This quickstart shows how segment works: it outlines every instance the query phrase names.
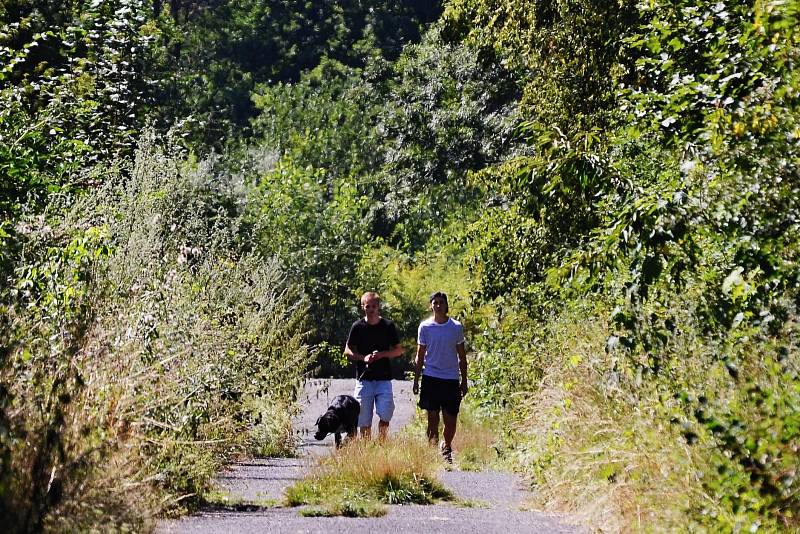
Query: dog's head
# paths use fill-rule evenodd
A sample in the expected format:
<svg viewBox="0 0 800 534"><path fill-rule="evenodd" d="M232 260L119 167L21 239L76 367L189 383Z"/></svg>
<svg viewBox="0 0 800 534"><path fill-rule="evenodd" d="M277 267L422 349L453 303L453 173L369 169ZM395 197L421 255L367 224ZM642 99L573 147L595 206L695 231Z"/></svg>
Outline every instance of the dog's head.
<svg viewBox="0 0 800 534"><path fill-rule="evenodd" d="M336 431L340 426L340 422L336 414L330 411L329 411L318 418L316 422L317 430L315 434L315 439L320 440L324 439L328 434Z"/></svg>

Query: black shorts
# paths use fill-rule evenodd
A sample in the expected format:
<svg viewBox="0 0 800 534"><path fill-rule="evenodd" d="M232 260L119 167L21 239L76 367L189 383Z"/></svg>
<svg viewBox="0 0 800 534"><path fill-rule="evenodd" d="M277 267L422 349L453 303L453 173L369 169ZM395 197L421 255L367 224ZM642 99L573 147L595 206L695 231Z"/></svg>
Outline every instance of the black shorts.
<svg viewBox="0 0 800 534"><path fill-rule="evenodd" d="M420 396L418 405L421 409L436 411L442 410L451 415L457 415L459 411L461 399L460 385L459 380L449 380L423 375L421 383Z"/></svg>

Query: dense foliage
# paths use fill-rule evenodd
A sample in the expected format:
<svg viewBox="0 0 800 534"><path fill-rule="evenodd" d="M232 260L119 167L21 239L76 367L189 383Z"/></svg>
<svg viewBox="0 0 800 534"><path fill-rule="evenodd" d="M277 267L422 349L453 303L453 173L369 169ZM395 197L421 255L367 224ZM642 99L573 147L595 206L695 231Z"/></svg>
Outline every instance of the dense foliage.
<svg viewBox="0 0 800 534"><path fill-rule="evenodd" d="M797 515L798 385L796 316L798 300L798 91L797 62L800 57L797 6L778 2L708 2L670 1L612 6L604 2L542 2L531 10L528 3L452 2L446 17L450 33L480 48L489 48L530 74L523 96L527 117L520 127L537 152L483 172L475 178L507 199L511 207L485 215L475 234L474 262L479 268L484 296L518 295L527 308L546 314L592 296L610 322L605 346L612 379L642 407L654 403L653 419L673 422L688 443L701 450L702 487L714 504L693 504L695 528L734 529L741 523L773 529L793 524ZM537 352L544 342L534 337L519 347ZM491 334L485 350L491 354L504 335ZM539 457L558 454L560 444L551 444ZM500 383L516 379L498 377L495 365L485 368ZM486 395L486 402L497 402L501 397Z"/></svg>
<svg viewBox="0 0 800 534"><path fill-rule="evenodd" d="M0 513L14 511L20 530L85 528L104 517L118 525L170 508L164 501L135 500L131 489L147 484L181 501L203 490L215 468L237 451L272 453L289 448L285 406L304 372L347 373L340 349L363 290L378 290L410 349L430 291L444 288L451 296L452 313L466 323L472 356L473 401L503 423L496 449L529 476L544 507L568 509L588 525L615 530L772 531L797 527L800 442L797 309L799 303L800 9L795 2L703 0L452 0L445 2L132 1L13 1L0 4L0 322L3 346L0 431ZM129 482L112 492L105 471Z"/></svg>
<svg viewBox="0 0 800 534"><path fill-rule="evenodd" d="M240 201L233 184L211 176L207 168L190 168L149 145L141 147L132 169L106 169L104 187L84 196L59 219L36 216L18 221L16 238L22 253L3 299L3 390L1 512L10 531L69 530L87 528L94 521L123 528L142 529L173 499L192 503L224 461L240 451L291 447L286 403L294 396L306 364L302 294L285 278L278 265L248 252L236 243L242 221Z"/></svg>
<svg viewBox="0 0 800 534"><path fill-rule="evenodd" d="M351 256L366 240L360 202L353 202L355 188L343 179L377 166L363 109L377 109L375 92L359 98L358 73L371 62L376 85L405 43L419 39L421 24L439 15L438 3L351 2L322 4L279 2L150 2L142 0L51 2L20 0L0 4L0 225L2 386L0 390L0 514L11 531L84 530L100 525L137 530L151 526L156 514L201 501L215 470L238 453L288 454L294 446L290 418L299 380L313 366L305 340L331 339L330 329L307 320L310 301L338 325L352 280L333 276L352 242ZM328 145L303 131L302 100L322 86L320 122L330 121ZM280 111L278 130L248 122L259 110ZM345 122L335 109L340 101L353 129L350 147L335 133ZM238 146L254 130L259 136L223 160L213 150Z"/></svg>

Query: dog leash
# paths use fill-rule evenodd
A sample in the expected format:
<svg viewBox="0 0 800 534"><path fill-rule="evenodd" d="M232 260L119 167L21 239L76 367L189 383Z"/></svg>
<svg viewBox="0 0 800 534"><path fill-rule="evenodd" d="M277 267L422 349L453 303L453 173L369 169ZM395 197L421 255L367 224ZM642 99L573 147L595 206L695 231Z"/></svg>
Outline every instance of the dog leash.
<svg viewBox="0 0 800 534"><path fill-rule="evenodd" d="M360 381L366 373L368 370L368 364L365 364L365 368L363 372L357 377L357 380Z"/></svg>
<svg viewBox="0 0 800 534"><path fill-rule="evenodd" d="M365 362L365 368L363 372L357 377L357 380L360 381L369 369L369 364Z"/></svg>

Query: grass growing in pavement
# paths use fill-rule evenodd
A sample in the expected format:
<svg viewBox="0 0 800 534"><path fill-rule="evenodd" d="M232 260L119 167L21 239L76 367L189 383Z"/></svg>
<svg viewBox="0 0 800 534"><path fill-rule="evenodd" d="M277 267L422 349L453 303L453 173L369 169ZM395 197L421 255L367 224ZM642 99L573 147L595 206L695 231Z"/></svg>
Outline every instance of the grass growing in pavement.
<svg viewBox="0 0 800 534"><path fill-rule="evenodd" d="M450 500L454 497L436 478L435 474L442 464L437 450L427 445L423 438L404 436L389 439L382 443L376 440L355 440L336 452L320 460L317 466L306 479L299 481L285 491L287 502L290 506L313 505L301 511L302 515L323 516L340 515L358 517L375 517L385 514L385 504L430 504L439 499Z"/></svg>
<svg viewBox="0 0 800 534"><path fill-rule="evenodd" d="M490 508L490 504L485 501L473 499L460 499L453 502L455 506L463 508Z"/></svg>
<svg viewBox="0 0 800 534"><path fill-rule="evenodd" d="M268 498L246 499L240 496L232 495L229 491L221 489L212 489L203 493L198 502L198 506L205 508L240 511L253 511L277 507L280 503L275 498Z"/></svg>

